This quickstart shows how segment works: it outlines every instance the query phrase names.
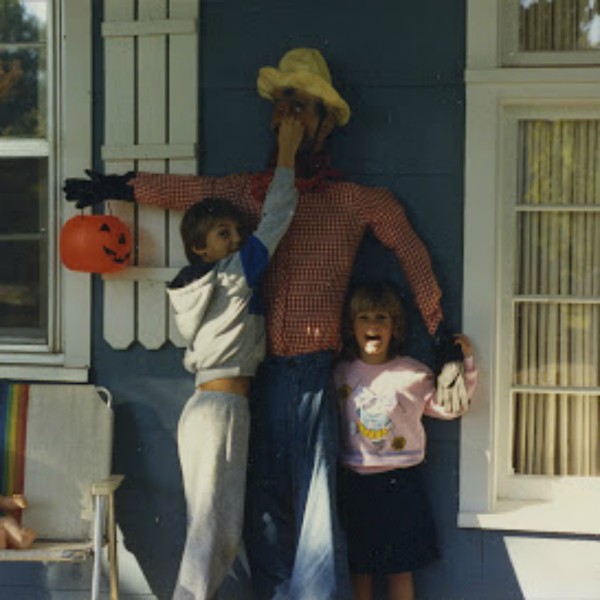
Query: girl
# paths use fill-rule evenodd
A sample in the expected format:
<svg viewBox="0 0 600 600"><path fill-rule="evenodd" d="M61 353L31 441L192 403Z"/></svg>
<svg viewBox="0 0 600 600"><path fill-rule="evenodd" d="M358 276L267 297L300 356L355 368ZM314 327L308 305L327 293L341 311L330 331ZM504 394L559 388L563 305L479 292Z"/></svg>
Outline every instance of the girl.
<svg viewBox="0 0 600 600"><path fill-rule="evenodd" d="M358 286L351 295L345 315L343 361L336 366L334 376L342 418L340 498L348 537L349 561L355 600L373 599L373 575L386 575L389 600L412 600L414 596L412 571L436 559L438 555L433 522L420 478L419 465L425 458L425 433L422 423L423 415L452 420L465 411L452 412L436 403L436 382L433 374L423 363L399 354L404 335L404 313L400 299L390 284L381 283ZM466 336L457 334L455 343L460 345L464 356L464 376L469 399L477 382L470 342Z"/></svg>

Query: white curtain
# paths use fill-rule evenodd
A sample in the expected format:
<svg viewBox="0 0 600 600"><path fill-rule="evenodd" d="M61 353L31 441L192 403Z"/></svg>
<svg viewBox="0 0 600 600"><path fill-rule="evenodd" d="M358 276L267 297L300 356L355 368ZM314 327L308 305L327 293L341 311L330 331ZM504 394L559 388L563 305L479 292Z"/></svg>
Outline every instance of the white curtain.
<svg viewBox="0 0 600 600"><path fill-rule="evenodd" d="M524 51L569 51L582 50L600 47L600 0L520 0L519 29L519 50Z"/></svg>
<svg viewBox="0 0 600 600"><path fill-rule="evenodd" d="M600 299L600 120L543 121L521 121L520 127L519 194L516 236L514 374L513 408L514 422L513 466L516 473L595 476L600 474L599 416L600 412L599 367Z"/></svg>

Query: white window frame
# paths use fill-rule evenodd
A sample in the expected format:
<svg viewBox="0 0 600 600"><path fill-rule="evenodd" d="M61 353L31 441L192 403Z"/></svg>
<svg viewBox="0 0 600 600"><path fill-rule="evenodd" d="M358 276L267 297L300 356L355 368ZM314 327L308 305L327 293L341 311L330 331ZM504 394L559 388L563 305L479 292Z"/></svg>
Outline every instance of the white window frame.
<svg viewBox="0 0 600 600"><path fill-rule="evenodd" d="M92 159L92 0L54 0L60 4L56 13L59 22L54 24L55 38L60 40L53 57L54 75L48 78L54 82L53 96L57 110L53 111L59 121L56 139L57 167L53 177L49 178L50 215L54 215L54 227L49 231L50 243L54 249L49 275L55 295L53 321L49 326L52 340L48 348L29 351L26 347L20 348L0 347L0 378L19 380L80 382L87 381L90 362L91 326L91 296L90 275L66 270L59 262L57 244L62 224L77 212L72 205L63 200L62 185L66 177L81 177L85 168L90 168Z"/></svg>
<svg viewBox="0 0 600 600"><path fill-rule="evenodd" d="M463 418L461 428L459 526L492 529L591 534L600 534L600 478L537 476L513 476L510 471L510 406L508 393L510 381L512 319L508 318L512 296L512 264L506 260L513 253L514 201L516 189L516 131L518 118L555 115L565 119L577 117L600 118L600 67L538 68L503 68L499 34L500 0L468 0L468 45L466 79L466 145L465 168L463 330L473 338L480 370L480 379L470 413Z"/></svg>

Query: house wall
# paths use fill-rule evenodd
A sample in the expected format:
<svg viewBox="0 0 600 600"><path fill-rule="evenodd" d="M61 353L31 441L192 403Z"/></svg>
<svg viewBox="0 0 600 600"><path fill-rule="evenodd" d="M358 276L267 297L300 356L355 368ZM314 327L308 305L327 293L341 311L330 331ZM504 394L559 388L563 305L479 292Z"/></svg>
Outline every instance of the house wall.
<svg viewBox="0 0 600 600"><path fill-rule="evenodd" d="M204 0L201 5L200 125L202 174L220 174L262 168L270 147L269 106L254 90L257 68L274 64L287 49L298 46L319 47L328 61L337 87L354 111L350 124L331 139L333 162L349 179L390 188L404 205L414 227L428 246L444 295L443 305L450 327L460 331L462 262L462 205L464 117L465 0L421 0L417 2L342 0ZM114 471L127 477L117 496L117 516L121 538L120 559L123 598L171 598L184 536L185 511L176 446L176 425L182 406L194 387L191 377L182 369L181 350L170 347L150 352L138 346L115 352L101 339L102 283L94 280L93 382L108 387L114 394L116 423ZM459 422L428 422L427 484L436 517L444 559L416 574L417 598L433 600L505 600L523 597L510 563L502 533L457 529ZM83 599L88 567L73 565L50 566L3 565L0 569L0 600ZM354 277L390 277L402 285L402 275L391 255L368 238L359 257ZM99 28L101 1L95 2L95 167L101 168L103 74ZM415 310L411 309L410 350L425 361L430 360L429 343Z"/></svg>

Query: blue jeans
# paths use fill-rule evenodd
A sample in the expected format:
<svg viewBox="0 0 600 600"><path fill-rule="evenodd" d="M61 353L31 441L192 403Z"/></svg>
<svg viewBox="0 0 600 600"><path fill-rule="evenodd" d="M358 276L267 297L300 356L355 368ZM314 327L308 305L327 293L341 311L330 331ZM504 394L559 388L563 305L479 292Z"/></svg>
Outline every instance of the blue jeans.
<svg viewBox="0 0 600 600"><path fill-rule="evenodd" d="M339 524L336 506L337 410L330 378L332 353L320 352L290 358L268 357L257 374L251 407L251 425L245 534L256 600L345 600L351 598L345 540Z"/></svg>

